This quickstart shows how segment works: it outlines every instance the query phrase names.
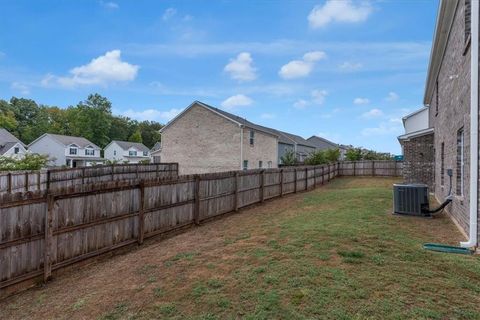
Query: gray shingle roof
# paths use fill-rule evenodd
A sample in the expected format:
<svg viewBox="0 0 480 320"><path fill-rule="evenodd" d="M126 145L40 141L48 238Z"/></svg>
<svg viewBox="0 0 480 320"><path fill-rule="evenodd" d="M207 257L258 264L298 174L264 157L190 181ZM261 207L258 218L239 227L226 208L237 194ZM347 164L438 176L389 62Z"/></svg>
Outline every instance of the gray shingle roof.
<svg viewBox="0 0 480 320"><path fill-rule="evenodd" d="M156 142L150 151L153 152L157 151L161 149L161 144L160 142Z"/></svg>
<svg viewBox="0 0 480 320"><path fill-rule="evenodd" d="M87 139L82 137L69 136L65 135L53 134L48 133L44 135L47 135L51 137L66 146L72 144L74 144L80 147L80 148L84 148L90 145L94 148L100 149L102 149Z"/></svg>
<svg viewBox="0 0 480 320"><path fill-rule="evenodd" d="M329 145L336 148L340 148L340 145L329 140L318 136L313 136L307 139L312 144L318 148L325 148L326 145Z"/></svg>
<svg viewBox="0 0 480 320"><path fill-rule="evenodd" d="M143 144L142 143L123 141L114 140L111 142L114 142L120 146L123 150L127 150L132 147L144 152L148 152L151 150Z"/></svg>
<svg viewBox="0 0 480 320"><path fill-rule="evenodd" d="M4 153L12 148L15 144L19 143L23 146L25 146L21 141L5 129L4 128L0 128L0 155L4 154Z"/></svg>
<svg viewBox="0 0 480 320"><path fill-rule="evenodd" d="M296 144L313 148L316 148L316 146L312 143L300 136L292 134L285 132L281 132L280 130L280 133L284 135L288 138L294 141Z"/></svg>

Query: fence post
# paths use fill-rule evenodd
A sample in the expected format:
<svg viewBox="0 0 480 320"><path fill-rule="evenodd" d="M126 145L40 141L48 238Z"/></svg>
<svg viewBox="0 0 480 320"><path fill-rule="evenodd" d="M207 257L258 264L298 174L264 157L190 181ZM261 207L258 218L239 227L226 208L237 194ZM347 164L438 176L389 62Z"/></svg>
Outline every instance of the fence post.
<svg viewBox="0 0 480 320"><path fill-rule="evenodd" d="M324 170L325 166L323 165L322 164L321 171L321 184L324 185Z"/></svg>
<svg viewBox="0 0 480 320"><path fill-rule="evenodd" d="M353 161L353 176L356 176L356 161Z"/></svg>
<svg viewBox="0 0 480 320"><path fill-rule="evenodd" d="M308 188L308 167L306 167L305 170L305 189L307 192Z"/></svg>
<svg viewBox="0 0 480 320"><path fill-rule="evenodd" d="M159 164L156 164L156 173L155 177L158 178L159 174Z"/></svg>
<svg viewBox="0 0 480 320"><path fill-rule="evenodd" d="M53 242L53 214L54 204L55 200L53 195L49 194L47 196L47 209L45 215L45 228L44 251L44 282L48 281L51 277L52 267L52 263L51 254Z"/></svg>
<svg viewBox="0 0 480 320"><path fill-rule="evenodd" d="M29 190L29 174L27 171L25 174L25 192L28 192Z"/></svg>
<svg viewBox="0 0 480 320"><path fill-rule="evenodd" d="M297 193L297 168L294 168L294 193Z"/></svg>
<svg viewBox="0 0 480 320"><path fill-rule="evenodd" d="M114 166L116 165L112 164L111 167L111 181L114 181Z"/></svg>
<svg viewBox="0 0 480 320"><path fill-rule="evenodd" d="M37 190L41 190L41 173L39 170L37 173Z"/></svg>
<svg viewBox="0 0 480 320"><path fill-rule="evenodd" d="M200 218L200 177L199 175L195 175L195 195L194 214L194 223L199 226Z"/></svg>
<svg viewBox="0 0 480 320"><path fill-rule="evenodd" d="M7 192L10 193L12 192L12 174L9 172L7 175Z"/></svg>
<svg viewBox="0 0 480 320"><path fill-rule="evenodd" d="M314 170L314 177L313 175L314 181L314 189L316 188L317 184L317 180L316 171L317 167L315 166L313 170Z"/></svg>
<svg viewBox="0 0 480 320"><path fill-rule="evenodd" d="M46 187L47 193L49 192L50 188L51 173L50 170L47 170L47 176Z"/></svg>
<svg viewBox="0 0 480 320"><path fill-rule="evenodd" d="M238 198L239 192L238 194L239 184L239 178L238 171L236 171L234 175L234 210L237 212L239 208L238 207L238 202L239 204Z"/></svg>
<svg viewBox="0 0 480 320"><path fill-rule="evenodd" d="M85 183L85 167L83 167L82 170L82 185L86 184Z"/></svg>
<svg viewBox="0 0 480 320"><path fill-rule="evenodd" d="M264 201L264 193L265 175L265 170L261 170L260 177L260 202L263 203Z"/></svg>
<svg viewBox="0 0 480 320"><path fill-rule="evenodd" d="M139 213L138 217L139 221L138 240L138 244L142 244L144 240L144 226L145 222L144 220L145 194L145 190L144 183L142 180L139 185L140 189Z"/></svg>
<svg viewBox="0 0 480 320"><path fill-rule="evenodd" d="M375 168L375 162L376 161L372 160L372 176L375 176L376 175Z"/></svg>
<svg viewBox="0 0 480 320"><path fill-rule="evenodd" d="M280 197L283 197L283 184L284 178L283 173L283 169L280 169Z"/></svg>

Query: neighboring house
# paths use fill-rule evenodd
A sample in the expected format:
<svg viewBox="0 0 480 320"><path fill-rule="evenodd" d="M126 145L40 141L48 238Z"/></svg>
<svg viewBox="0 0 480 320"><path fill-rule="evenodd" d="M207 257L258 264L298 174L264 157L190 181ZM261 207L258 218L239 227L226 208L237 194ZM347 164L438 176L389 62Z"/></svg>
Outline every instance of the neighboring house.
<svg viewBox="0 0 480 320"><path fill-rule="evenodd" d="M161 161L166 162L178 162L180 174L200 173L262 168L276 168L278 164L278 146L279 136L271 130L248 121L245 119L198 101L195 101L176 117L160 130L162 135L161 146Z"/></svg>
<svg viewBox="0 0 480 320"><path fill-rule="evenodd" d="M317 136L313 136L307 139L312 145L314 145L317 150L338 149L339 149L340 153L340 160L344 160L345 159L345 155L348 148L347 146L341 145L338 144L321 137Z"/></svg>
<svg viewBox="0 0 480 320"><path fill-rule="evenodd" d="M281 159L285 154L286 152L291 151L295 153L297 161L303 163L310 153L314 152L317 148L312 143L305 139L297 135L292 134L285 132L275 130L280 135L279 142L279 163L281 163Z"/></svg>
<svg viewBox="0 0 480 320"><path fill-rule="evenodd" d="M156 142L152 149L150 150L151 160L152 163L161 163L161 142L159 141L160 142Z"/></svg>
<svg viewBox="0 0 480 320"><path fill-rule="evenodd" d="M479 130L478 125L479 102L478 98L479 56L479 2L467 0L441 0L440 2L429 65L424 97L424 105L428 108L429 114L428 129L425 129L424 110L419 110L418 121L406 119L406 129L415 131L406 132L406 141L417 139L420 152L433 151L434 165L432 191L440 202L444 201L451 191L453 203L447 207L447 211L469 240L460 244L465 247L478 247L478 186L479 182L478 149ZM422 181L422 176L409 176L410 181ZM429 133L432 140L423 141L417 138L428 136ZM453 175L452 180L448 175L451 171ZM423 131L426 135L418 136Z"/></svg>
<svg viewBox="0 0 480 320"><path fill-rule="evenodd" d="M104 157L106 160L115 161L123 163L138 163L142 161L150 161L150 150L144 144L140 143L124 141L120 141L112 140L104 149Z"/></svg>
<svg viewBox="0 0 480 320"><path fill-rule="evenodd" d="M405 131L403 135L399 136L398 139L402 147L402 153L404 158L403 169L403 174L406 182L421 182L433 187L434 177L433 179L434 163L434 129L429 126L429 107L424 107L402 118Z"/></svg>
<svg viewBox="0 0 480 320"><path fill-rule="evenodd" d="M28 146L31 152L46 155L48 156L54 166L81 167L86 166L90 166L103 163L105 160L100 155L101 148L83 137L77 137L46 133L35 140Z"/></svg>
<svg viewBox="0 0 480 320"><path fill-rule="evenodd" d="M0 156L19 158L22 158L25 154L27 152L26 147L21 141L5 129L0 127Z"/></svg>

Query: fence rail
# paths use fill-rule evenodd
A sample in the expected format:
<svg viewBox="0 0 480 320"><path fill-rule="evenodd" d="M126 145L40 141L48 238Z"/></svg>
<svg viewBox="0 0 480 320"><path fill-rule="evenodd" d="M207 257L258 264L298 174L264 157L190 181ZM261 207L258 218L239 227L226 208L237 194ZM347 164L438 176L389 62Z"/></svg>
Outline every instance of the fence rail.
<svg viewBox="0 0 480 320"><path fill-rule="evenodd" d="M106 165L90 167L49 169L50 170L13 172L0 173L0 194L44 190L55 190L75 185L106 182L110 181L140 179L145 180L162 178L167 177L174 177L178 176L178 163L159 163L157 164L136 164L114 165Z"/></svg>
<svg viewBox="0 0 480 320"><path fill-rule="evenodd" d="M151 180L112 181L100 184L74 185L48 193L44 190L26 193L0 195L0 290L16 283L43 275L45 281L49 279L53 271L86 259L135 243L141 244L144 239L190 225L197 224L223 214L270 199L301 191L309 190L326 183L343 172L347 175L353 175L340 163L322 166L240 171L184 176ZM374 164L375 171L381 169ZM367 174L365 166L363 174Z"/></svg>

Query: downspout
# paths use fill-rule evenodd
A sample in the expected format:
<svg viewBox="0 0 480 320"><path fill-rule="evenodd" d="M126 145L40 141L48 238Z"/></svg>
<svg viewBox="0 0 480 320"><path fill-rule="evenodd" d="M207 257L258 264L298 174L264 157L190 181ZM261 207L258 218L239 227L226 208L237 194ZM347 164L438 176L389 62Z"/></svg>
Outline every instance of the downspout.
<svg viewBox="0 0 480 320"><path fill-rule="evenodd" d="M243 170L243 127L240 123L239 125L240 129L240 170Z"/></svg>
<svg viewBox="0 0 480 320"><path fill-rule="evenodd" d="M471 82L470 113L471 117L470 122L470 191L469 208L470 212L469 227L469 240L466 242L461 242L461 246L470 248L477 246L477 237L478 207L478 133L479 99L478 95L479 65L479 1L471 1Z"/></svg>

